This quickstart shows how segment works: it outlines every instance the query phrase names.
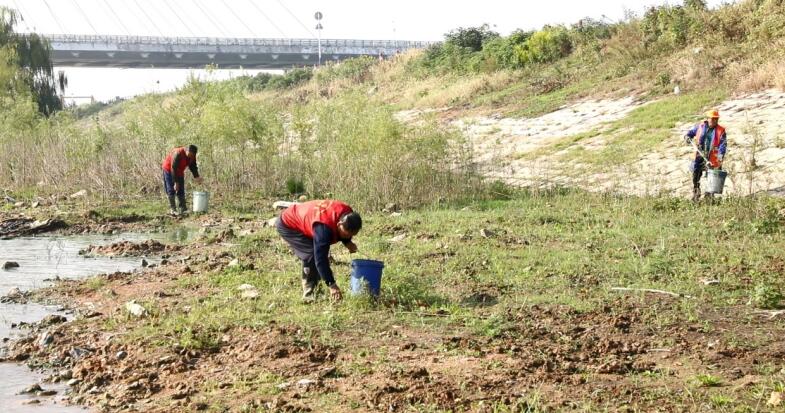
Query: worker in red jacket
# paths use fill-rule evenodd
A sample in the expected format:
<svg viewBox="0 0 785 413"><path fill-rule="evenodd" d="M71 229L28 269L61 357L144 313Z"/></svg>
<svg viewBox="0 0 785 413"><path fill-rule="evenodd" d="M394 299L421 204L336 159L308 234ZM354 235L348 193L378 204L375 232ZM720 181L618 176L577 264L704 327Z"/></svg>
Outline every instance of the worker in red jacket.
<svg viewBox="0 0 785 413"><path fill-rule="evenodd" d="M351 254L357 251L357 247L352 241L352 237L358 233L362 226L362 220L359 214L353 211L349 205L337 200L317 200L293 205L286 209L276 221L276 229L284 240L288 243L295 254L303 262L302 278L303 300L309 302L314 300L317 285L320 277L330 289L331 297L336 301L342 299L342 293L336 282L329 264L329 254L330 246L341 241Z"/></svg>
<svg viewBox="0 0 785 413"><path fill-rule="evenodd" d="M199 174L196 157L198 149L194 144L187 147L178 147L169 152L162 164L164 187L169 200L170 214L174 215L178 215L178 211L175 204L175 194L179 205L179 214L183 214L187 213L185 194L185 169L188 168L192 173L196 182L201 183L202 179Z"/></svg>

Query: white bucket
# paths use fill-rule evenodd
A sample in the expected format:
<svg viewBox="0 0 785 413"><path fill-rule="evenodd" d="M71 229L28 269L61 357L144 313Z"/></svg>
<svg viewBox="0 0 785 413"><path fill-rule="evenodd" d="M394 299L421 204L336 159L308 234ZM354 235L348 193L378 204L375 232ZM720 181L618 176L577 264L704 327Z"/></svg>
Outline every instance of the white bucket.
<svg viewBox="0 0 785 413"><path fill-rule="evenodd" d="M193 191L193 211L197 213L206 213L208 208L209 193L202 191Z"/></svg>
<svg viewBox="0 0 785 413"><path fill-rule="evenodd" d="M725 171L717 169L710 169L708 172L708 188L707 192L714 194L722 194L724 187L724 183L728 173Z"/></svg>

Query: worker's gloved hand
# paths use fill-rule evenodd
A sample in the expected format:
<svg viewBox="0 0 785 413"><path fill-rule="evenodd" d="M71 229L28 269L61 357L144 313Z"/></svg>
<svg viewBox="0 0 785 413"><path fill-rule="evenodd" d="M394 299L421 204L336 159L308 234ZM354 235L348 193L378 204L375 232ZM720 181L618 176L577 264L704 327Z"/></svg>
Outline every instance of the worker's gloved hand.
<svg viewBox="0 0 785 413"><path fill-rule="evenodd" d="M684 138L685 143L688 145L692 145L692 138L687 135L685 135Z"/></svg>
<svg viewBox="0 0 785 413"><path fill-rule="evenodd" d="M175 192L179 192L180 189L178 184L175 183L174 186L174 190Z"/></svg>
<svg viewBox="0 0 785 413"><path fill-rule="evenodd" d="M194 178L194 181L199 184L202 184L203 182L203 178L201 177L197 177L199 178Z"/></svg>
<svg viewBox="0 0 785 413"><path fill-rule="evenodd" d="M333 301L341 301L342 299L342 293L340 289L337 284L333 284L333 285L329 287L330 291L330 295Z"/></svg>
<svg viewBox="0 0 785 413"><path fill-rule="evenodd" d="M346 247L350 253L356 253L358 250L358 248L356 244L352 242L349 242L345 244Z"/></svg>

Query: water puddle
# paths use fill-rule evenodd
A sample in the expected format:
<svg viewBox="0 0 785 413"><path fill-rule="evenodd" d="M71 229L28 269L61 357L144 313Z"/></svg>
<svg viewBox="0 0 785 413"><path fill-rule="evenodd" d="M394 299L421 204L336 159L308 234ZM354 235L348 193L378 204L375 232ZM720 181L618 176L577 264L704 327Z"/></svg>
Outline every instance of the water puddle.
<svg viewBox="0 0 785 413"><path fill-rule="evenodd" d="M88 277L98 274L132 270L139 267L141 261L138 257L84 258L77 253L90 245L103 245L123 241L133 241L137 242L153 239L168 243L184 243L192 236L190 229L184 228L162 234L128 234L107 236L99 235L29 237L0 241L0 264L8 260L19 263L19 268L8 270L0 270L0 296L15 288L25 291L46 286L48 281L57 277L64 279L76 279ZM83 408L65 406L54 403L62 396L37 398L41 404L33 405L24 404L35 398L17 393L42 379L41 375L30 371L26 366L10 363L0 363L0 413L29 413L56 412L60 413L85 412ZM22 304L0 303L0 338L21 336L26 332L11 328L12 323L40 321L44 316L63 310L57 307L34 304ZM61 395L65 388L46 383L42 387L56 390Z"/></svg>

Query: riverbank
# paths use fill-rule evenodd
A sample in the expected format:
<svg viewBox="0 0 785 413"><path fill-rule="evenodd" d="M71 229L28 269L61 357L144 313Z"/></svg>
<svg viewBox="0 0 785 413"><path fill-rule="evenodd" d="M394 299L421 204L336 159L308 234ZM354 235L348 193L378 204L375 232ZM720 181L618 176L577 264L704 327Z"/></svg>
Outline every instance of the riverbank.
<svg viewBox="0 0 785 413"><path fill-rule="evenodd" d="M324 294L311 306L301 303L297 264L273 229L263 226L268 216L238 219L211 215L184 219L183 223L221 222L155 267L104 275L81 281L67 281L36 293L36 299L63 303L77 310L77 320L31 331L31 338L14 343L10 357L72 373L71 400L105 411L147 411L383 411L511 411L535 409L730 411L765 406L783 387L781 336L785 327L776 310L783 286L785 205L772 197L729 199L715 205L695 205L682 199L617 197L568 191L535 194L515 193L512 199L365 215L366 225L357 240L364 256L386 261L380 302L349 296L342 303L331 303ZM340 286L347 289L350 255L339 247L332 250ZM36 342L45 329L54 339L44 348ZM612 290L617 287L661 290L667 293Z"/></svg>

